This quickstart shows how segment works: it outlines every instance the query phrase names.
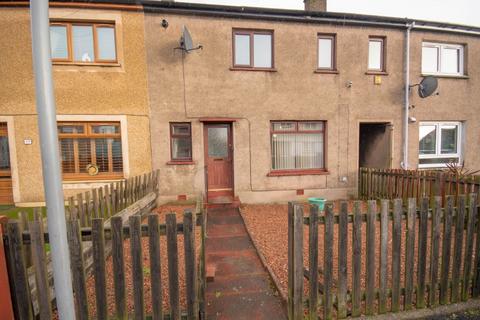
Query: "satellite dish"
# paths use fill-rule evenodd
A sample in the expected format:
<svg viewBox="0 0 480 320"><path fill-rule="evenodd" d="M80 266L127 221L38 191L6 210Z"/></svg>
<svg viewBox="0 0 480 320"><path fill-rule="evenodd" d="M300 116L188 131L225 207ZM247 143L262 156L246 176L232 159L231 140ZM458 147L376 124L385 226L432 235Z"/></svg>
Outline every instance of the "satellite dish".
<svg viewBox="0 0 480 320"><path fill-rule="evenodd" d="M193 41L190 33L186 26L183 26L183 30L182 35L180 39L180 45L179 49L180 49L188 53L193 50L202 49L202 46L200 45L196 47L193 46Z"/></svg>
<svg viewBox="0 0 480 320"><path fill-rule="evenodd" d="M425 98L431 95L437 90L438 86L438 81L436 77L430 76L428 76L423 78L423 79L418 86L418 93L421 98Z"/></svg>

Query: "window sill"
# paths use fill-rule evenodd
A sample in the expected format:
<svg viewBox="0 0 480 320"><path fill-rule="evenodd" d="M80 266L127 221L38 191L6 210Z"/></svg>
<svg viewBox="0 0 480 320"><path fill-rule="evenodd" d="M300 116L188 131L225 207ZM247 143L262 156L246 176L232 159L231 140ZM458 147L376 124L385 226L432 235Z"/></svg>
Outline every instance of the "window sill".
<svg viewBox="0 0 480 320"><path fill-rule="evenodd" d="M195 165L196 163L196 161L169 161L165 164L170 165Z"/></svg>
<svg viewBox="0 0 480 320"><path fill-rule="evenodd" d="M334 69L317 69L313 72L315 73L320 74L339 74L339 71Z"/></svg>
<svg viewBox="0 0 480 320"><path fill-rule="evenodd" d="M123 176L108 176L110 177L104 176L90 176L88 177L63 177L63 183L73 184L78 183L98 183L109 182L125 180Z"/></svg>
<svg viewBox="0 0 480 320"><path fill-rule="evenodd" d="M251 71L268 72L277 72L277 69L273 68L261 68L243 67L230 67L229 70L232 71Z"/></svg>
<svg viewBox="0 0 480 320"><path fill-rule="evenodd" d="M447 164L442 164L428 165L418 164L418 169L422 170L429 169L429 170L434 169L444 169L448 167Z"/></svg>
<svg viewBox="0 0 480 320"><path fill-rule="evenodd" d="M314 175L327 175L331 174L327 171L329 170L321 169L307 169L303 170L284 170L272 171L267 174L267 177L272 177L291 176Z"/></svg>
<svg viewBox="0 0 480 320"><path fill-rule="evenodd" d="M384 71L378 71L370 70L365 72L366 75L382 75L387 76L389 75L388 72Z"/></svg>
<svg viewBox="0 0 480 320"><path fill-rule="evenodd" d="M117 62L101 63L88 63L68 62L58 61L54 61L51 63L55 66L69 66L88 67L93 67L91 66L98 67L119 67L122 65L121 64Z"/></svg>
<svg viewBox="0 0 480 320"><path fill-rule="evenodd" d="M469 79L469 76L465 75L457 75L439 74L434 74L422 73L421 75L422 77L429 76L435 77L438 78L443 78L460 79Z"/></svg>

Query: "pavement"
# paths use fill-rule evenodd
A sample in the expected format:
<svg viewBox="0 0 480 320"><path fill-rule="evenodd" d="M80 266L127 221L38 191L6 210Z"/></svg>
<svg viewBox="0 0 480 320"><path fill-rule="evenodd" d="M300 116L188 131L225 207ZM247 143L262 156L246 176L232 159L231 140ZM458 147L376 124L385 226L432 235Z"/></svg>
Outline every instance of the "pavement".
<svg viewBox="0 0 480 320"><path fill-rule="evenodd" d="M212 274L213 281L207 283L207 291L206 295L207 305L207 319L227 319L232 320L251 319L287 319L287 314L280 297L272 283L268 273L263 266L248 234L245 226L237 208L217 208L208 210L206 249L207 268Z"/></svg>

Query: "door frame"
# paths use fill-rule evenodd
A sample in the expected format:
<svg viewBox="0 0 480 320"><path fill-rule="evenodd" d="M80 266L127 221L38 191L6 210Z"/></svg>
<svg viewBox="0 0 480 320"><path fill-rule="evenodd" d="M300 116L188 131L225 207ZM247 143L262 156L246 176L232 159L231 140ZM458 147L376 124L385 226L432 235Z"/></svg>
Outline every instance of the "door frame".
<svg viewBox="0 0 480 320"><path fill-rule="evenodd" d="M393 120L383 119L376 120L372 120L368 119L370 120L358 120L357 125L357 135L358 133L356 145L357 151L357 161L356 168L357 172L360 167L360 140L361 136L360 132L362 123L363 124L383 124L388 125L391 127L390 142L390 151L389 168L393 168L394 150L395 152L394 143L394 128L395 130L394 122Z"/></svg>
<svg viewBox="0 0 480 320"><path fill-rule="evenodd" d="M14 116L0 116L0 122L6 123L7 125L8 138L10 158L12 189L13 200L14 204L20 202L21 200L19 186L19 179L17 158L16 149L15 139Z"/></svg>
<svg viewBox="0 0 480 320"><path fill-rule="evenodd" d="M208 203L208 141L207 130L208 126L223 125L227 125L229 128L229 139L231 142L231 147L229 151L231 154L232 159L231 164L231 175L232 187L231 185L232 191L232 201L235 196L235 170L234 166L235 162L235 149L233 127L233 121L202 121L203 125L203 151L204 155L205 187L205 196Z"/></svg>

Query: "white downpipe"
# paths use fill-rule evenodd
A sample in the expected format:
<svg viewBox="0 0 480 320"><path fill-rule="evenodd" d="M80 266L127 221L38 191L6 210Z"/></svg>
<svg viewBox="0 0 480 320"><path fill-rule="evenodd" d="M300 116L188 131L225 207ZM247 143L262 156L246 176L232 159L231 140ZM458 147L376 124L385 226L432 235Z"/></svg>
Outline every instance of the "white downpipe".
<svg viewBox="0 0 480 320"><path fill-rule="evenodd" d="M404 103L404 108L403 147L403 160L401 163L401 167L404 169L408 169L408 150L409 128L409 99L410 83L409 79L410 75L410 34L411 30L414 26L415 22L411 22L413 23L407 24L406 34L405 55L405 85L404 92L405 90Z"/></svg>

